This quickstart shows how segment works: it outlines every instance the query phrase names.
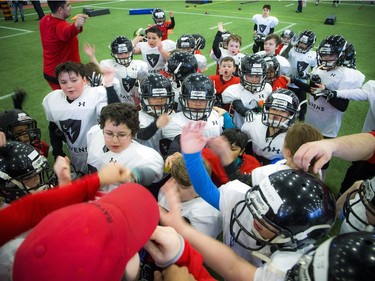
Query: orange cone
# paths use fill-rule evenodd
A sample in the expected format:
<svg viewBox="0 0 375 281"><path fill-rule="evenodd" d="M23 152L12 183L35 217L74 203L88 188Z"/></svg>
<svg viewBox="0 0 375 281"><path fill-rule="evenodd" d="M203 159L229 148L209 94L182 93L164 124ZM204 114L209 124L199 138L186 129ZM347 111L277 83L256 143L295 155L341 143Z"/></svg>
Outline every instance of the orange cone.
<svg viewBox="0 0 375 281"><path fill-rule="evenodd" d="M13 20L13 18L9 5L6 1L0 1L0 8L2 9L4 16L4 18L6 21Z"/></svg>

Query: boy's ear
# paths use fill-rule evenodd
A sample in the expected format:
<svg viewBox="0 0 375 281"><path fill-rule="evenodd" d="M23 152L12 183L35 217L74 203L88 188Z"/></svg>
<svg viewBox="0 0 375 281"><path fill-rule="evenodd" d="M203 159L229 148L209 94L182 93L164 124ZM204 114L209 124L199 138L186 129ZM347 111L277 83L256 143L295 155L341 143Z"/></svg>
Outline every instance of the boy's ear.
<svg viewBox="0 0 375 281"><path fill-rule="evenodd" d="M285 158L291 158L292 157L292 153L291 153L290 149L284 147L285 155L284 154Z"/></svg>

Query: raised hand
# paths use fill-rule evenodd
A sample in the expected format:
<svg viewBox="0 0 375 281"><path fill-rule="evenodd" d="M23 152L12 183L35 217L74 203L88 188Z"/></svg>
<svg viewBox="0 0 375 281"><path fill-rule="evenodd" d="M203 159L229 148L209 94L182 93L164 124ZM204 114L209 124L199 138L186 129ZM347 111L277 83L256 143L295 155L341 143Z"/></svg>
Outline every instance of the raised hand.
<svg viewBox="0 0 375 281"><path fill-rule="evenodd" d="M203 135L203 131L205 127L206 123L205 121L191 121L186 125L184 126L182 130L180 142L181 142L181 149L183 153L186 153L190 154L195 153L200 151L206 146L207 142L207 138Z"/></svg>

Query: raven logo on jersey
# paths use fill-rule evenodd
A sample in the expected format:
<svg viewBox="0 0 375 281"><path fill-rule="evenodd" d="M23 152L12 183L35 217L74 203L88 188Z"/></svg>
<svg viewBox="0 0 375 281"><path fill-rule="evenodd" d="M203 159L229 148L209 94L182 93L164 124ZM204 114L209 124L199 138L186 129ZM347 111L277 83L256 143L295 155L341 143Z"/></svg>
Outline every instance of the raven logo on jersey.
<svg viewBox="0 0 375 281"><path fill-rule="evenodd" d="M130 92L130 90L134 87L136 80L135 78L132 78L128 76L126 78L122 78L122 82L123 86L126 91L126 92Z"/></svg>
<svg viewBox="0 0 375 281"><path fill-rule="evenodd" d="M148 62L153 69L157 64L159 60L160 54L147 54L146 57Z"/></svg>
<svg viewBox="0 0 375 281"><path fill-rule="evenodd" d="M261 25L263 24L259 25L259 29L262 34L265 30L267 26L265 25Z"/></svg>
<svg viewBox="0 0 375 281"><path fill-rule="evenodd" d="M68 120L60 121L60 125L64 134L68 137L69 141L73 144L77 139L80 133L81 125L82 121L81 120L67 119Z"/></svg>
<svg viewBox="0 0 375 281"><path fill-rule="evenodd" d="M298 61L297 64L297 73L300 75L301 72L305 72L305 71L307 68L309 64L303 61Z"/></svg>

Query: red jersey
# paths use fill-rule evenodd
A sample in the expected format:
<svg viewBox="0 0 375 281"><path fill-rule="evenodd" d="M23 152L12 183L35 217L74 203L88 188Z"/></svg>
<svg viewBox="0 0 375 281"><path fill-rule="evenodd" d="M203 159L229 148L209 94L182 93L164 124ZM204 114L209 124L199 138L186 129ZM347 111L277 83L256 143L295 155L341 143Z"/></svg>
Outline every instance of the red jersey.
<svg viewBox="0 0 375 281"><path fill-rule="evenodd" d="M286 78L282 76L278 77L272 84L272 91L274 91L278 89L287 89L288 82Z"/></svg>
<svg viewBox="0 0 375 281"><path fill-rule="evenodd" d="M78 40L77 35L81 32L83 28L77 29L74 23L71 24L64 20L56 18L50 14L43 17L40 21L40 34L43 51L43 72L50 76L55 77L54 70L57 65L68 61L77 62L81 62L80 57Z"/></svg>
<svg viewBox="0 0 375 281"><path fill-rule="evenodd" d="M168 39L168 30L170 30L174 28L174 24L170 21L165 21L163 25L154 25L157 26L162 32L162 40L164 40Z"/></svg>
<svg viewBox="0 0 375 281"><path fill-rule="evenodd" d="M225 81L223 80L221 75L213 75L209 76L210 79L213 83L215 87L216 91L216 95L220 95L221 97L222 92L228 87L234 84L236 84L240 83L240 79L239 77L235 77L233 76L229 81ZM230 104L224 104L223 107L225 110L229 111L230 107Z"/></svg>

